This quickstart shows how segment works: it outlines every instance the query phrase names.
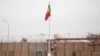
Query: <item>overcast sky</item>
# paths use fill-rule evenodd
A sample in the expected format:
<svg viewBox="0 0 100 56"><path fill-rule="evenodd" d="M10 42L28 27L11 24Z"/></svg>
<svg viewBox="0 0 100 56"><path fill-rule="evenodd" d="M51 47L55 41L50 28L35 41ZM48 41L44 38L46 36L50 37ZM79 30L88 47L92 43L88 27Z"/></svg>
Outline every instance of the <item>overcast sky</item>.
<svg viewBox="0 0 100 56"><path fill-rule="evenodd" d="M50 16L51 24L51 34L65 34L70 32L71 33L89 33L87 32L96 33L100 33L100 0L0 0L0 36L5 35L7 35L8 28L6 27L8 27L7 22L2 21L4 20L4 19L8 21L9 23L9 31L10 35L28 35L44 33L44 34L48 34L49 26L49 20L45 21L45 16L47 9L47 7L50 1L51 9L51 18Z"/></svg>

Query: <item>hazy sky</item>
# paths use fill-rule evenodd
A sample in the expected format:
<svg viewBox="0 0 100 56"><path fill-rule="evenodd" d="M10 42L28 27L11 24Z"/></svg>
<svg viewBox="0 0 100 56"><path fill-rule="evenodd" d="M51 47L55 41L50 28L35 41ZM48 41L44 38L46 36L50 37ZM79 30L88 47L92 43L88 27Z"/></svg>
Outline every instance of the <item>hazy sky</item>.
<svg viewBox="0 0 100 56"><path fill-rule="evenodd" d="M0 36L5 35L7 35L7 30L8 32L7 26L7 22L2 21L4 20L4 19L9 21L9 29L10 27L9 31L10 35L26 35L24 34L28 35L44 33L44 34L48 34L49 27L48 26L49 22L48 20L46 21L44 20L47 9L47 7L50 1L51 7L51 18L50 16L51 24L51 34L57 33L60 34L65 34L70 32L71 33L86 33L90 32L95 33L100 33L100 0L0 0Z"/></svg>

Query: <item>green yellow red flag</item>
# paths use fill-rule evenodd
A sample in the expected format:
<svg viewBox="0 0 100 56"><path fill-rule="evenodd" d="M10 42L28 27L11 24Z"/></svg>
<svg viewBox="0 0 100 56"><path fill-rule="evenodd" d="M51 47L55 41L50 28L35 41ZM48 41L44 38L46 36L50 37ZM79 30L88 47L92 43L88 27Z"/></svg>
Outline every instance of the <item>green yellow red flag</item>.
<svg viewBox="0 0 100 56"><path fill-rule="evenodd" d="M49 3L47 10L45 17L45 21L48 20L48 19L51 15L51 10L50 5Z"/></svg>

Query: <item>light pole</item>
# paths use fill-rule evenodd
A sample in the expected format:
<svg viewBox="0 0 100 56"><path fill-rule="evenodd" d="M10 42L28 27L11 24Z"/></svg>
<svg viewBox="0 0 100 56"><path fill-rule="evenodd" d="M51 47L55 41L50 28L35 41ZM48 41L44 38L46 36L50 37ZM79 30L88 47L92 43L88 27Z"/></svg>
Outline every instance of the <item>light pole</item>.
<svg viewBox="0 0 100 56"><path fill-rule="evenodd" d="M8 26L8 43L9 41L9 21L5 20L3 21L6 22L7 22Z"/></svg>

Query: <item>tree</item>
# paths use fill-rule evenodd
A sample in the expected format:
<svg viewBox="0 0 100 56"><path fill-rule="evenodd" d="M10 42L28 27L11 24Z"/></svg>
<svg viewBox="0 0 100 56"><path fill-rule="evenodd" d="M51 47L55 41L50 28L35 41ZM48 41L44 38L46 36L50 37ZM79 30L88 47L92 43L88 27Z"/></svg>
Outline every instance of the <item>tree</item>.
<svg viewBox="0 0 100 56"><path fill-rule="evenodd" d="M26 38L22 38L22 42L27 42L27 39Z"/></svg>
<svg viewBox="0 0 100 56"><path fill-rule="evenodd" d="M90 38L100 38L100 32L99 34L87 33L89 34L85 37ZM88 41L96 41L97 39L94 40L94 39Z"/></svg>

